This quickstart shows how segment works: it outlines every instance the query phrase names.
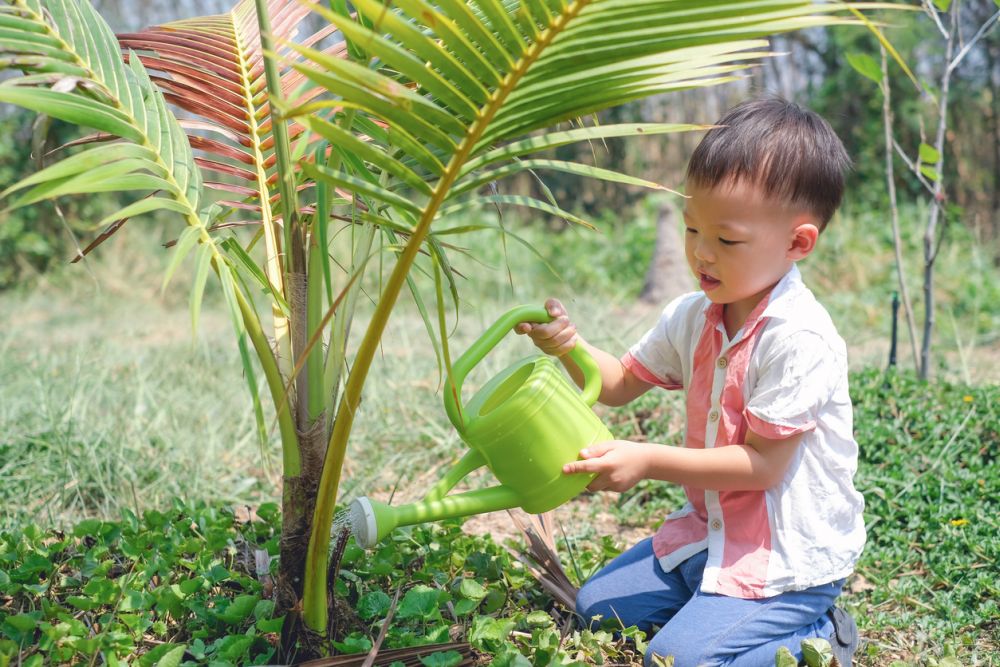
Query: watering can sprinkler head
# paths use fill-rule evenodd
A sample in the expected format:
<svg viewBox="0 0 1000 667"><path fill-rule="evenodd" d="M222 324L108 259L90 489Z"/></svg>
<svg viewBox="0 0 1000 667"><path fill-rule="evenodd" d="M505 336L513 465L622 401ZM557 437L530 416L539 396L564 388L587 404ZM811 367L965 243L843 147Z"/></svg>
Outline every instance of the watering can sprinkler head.
<svg viewBox="0 0 1000 667"><path fill-rule="evenodd" d="M386 511L388 506L377 501L372 501L365 497L361 497L354 500L350 505L348 510L349 514L348 519L353 533L359 546L366 549L372 547L396 527L396 523Z"/></svg>
<svg viewBox="0 0 1000 667"><path fill-rule="evenodd" d="M349 506L349 522L359 545L368 549L397 527L518 507L535 514L551 510L581 493L596 475L580 473L568 475L562 473L563 465L577 459L582 448L613 437L590 407L600 395L601 377L597 363L580 344L568 354L586 377L582 393L572 386L551 358L537 354L515 363L484 385L467 404L462 404L462 384L467 373L520 322L551 322L551 318L543 307L520 306L503 315L453 364L443 392L446 413L470 449L419 502L394 507L362 497ZM502 484L448 496L448 492L469 473L485 464Z"/></svg>

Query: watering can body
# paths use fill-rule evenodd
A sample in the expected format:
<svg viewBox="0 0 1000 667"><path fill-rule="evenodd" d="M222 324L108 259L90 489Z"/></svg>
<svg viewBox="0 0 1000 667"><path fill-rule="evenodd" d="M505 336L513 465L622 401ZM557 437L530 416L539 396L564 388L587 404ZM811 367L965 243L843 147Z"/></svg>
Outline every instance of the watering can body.
<svg viewBox="0 0 1000 667"><path fill-rule="evenodd" d="M552 358L538 354L520 360L486 383L466 405L461 402L462 384L468 372L519 322L548 322L551 318L542 307L520 306L500 317L453 365L443 393L446 412L470 451L417 503L393 508L361 497L350 507L352 528L359 543L370 547L397 526L519 507L532 514L553 509L581 493L595 476L587 473L564 475L562 466L577 459L581 449L613 437L591 408L600 393L600 373L596 363L579 344L569 355L584 373L585 383L582 392L572 385ZM501 485L453 495L446 495L468 473L486 464Z"/></svg>

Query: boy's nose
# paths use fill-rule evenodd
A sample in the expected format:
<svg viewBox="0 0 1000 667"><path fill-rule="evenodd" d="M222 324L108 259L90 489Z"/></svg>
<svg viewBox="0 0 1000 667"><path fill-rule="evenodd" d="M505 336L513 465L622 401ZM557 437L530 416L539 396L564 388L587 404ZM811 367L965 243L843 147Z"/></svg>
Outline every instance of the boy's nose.
<svg viewBox="0 0 1000 667"><path fill-rule="evenodd" d="M710 263L714 261L714 256L706 245L705 243L699 241L694 244L693 253L698 260L708 262Z"/></svg>

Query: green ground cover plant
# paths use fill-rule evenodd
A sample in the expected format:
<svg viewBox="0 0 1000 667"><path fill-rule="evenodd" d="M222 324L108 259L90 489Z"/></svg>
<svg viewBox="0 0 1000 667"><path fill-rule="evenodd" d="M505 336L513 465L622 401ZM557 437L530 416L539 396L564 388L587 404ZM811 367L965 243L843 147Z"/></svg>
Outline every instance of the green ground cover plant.
<svg viewBox="0 0 1000 667"><path fill-rule="evenodd" d="M260 572L254 552L276 555L280 521L275 503L261 504L254 513L215 504L175 501L164 509L135 512L125 507L116 521L85 520L64 531L43 529L29 523L0 533L0 665L85 664L195 665L264 664L273 659L282 619L274 617L266 568ZM857 617L867 643L859 665L988 665L1000 662L1000 612L994 567L1000 548L1000 478L994 445L1000 440L1000 387L920 382L910 374L869 370L852 375L852 396L856 405L856 430L862 454L857 483L867 498L868 545L844 600ZM507 550L487 536L465 535L458 520L399 529L385 543L367 553L348 542L335 584L337 594L350 610L336 630L336 647L344 653L368 653L391 607L395 609L382 645L387 649L453 641L455 647L421 658L426 665L459 664L465 647L496 665L638 664L644 637L632 629L625 641L605 631L590 632L568 624L569 614L547 597ZM571 580L578 583L625 547L609 535L599 540L574 540L571 553L562 543L563 560ZM617 433L668 441L675 436L661 403L609 415ZM677 500L675 488L645 484L620 499L621 514L653 524Z"/></svg>

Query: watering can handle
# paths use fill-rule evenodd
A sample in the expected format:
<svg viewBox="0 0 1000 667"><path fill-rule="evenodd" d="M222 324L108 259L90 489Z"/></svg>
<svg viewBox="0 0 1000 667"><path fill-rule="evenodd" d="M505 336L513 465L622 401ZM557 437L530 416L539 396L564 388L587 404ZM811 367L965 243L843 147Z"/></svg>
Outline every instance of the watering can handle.
<svg viewBox="0 0 1000 667"><path fill-rule="evenodd" d="M460 432L464 431L463 406L461 402L462 385L466 375L519 323L547 323L553 319L543 307L525 305L514 308L503 315L476 340L464 354L452 364L450 376L446 382L444 390L444 406L451 422ZM580 345L575 345L568 355L583 372L585 382L580 396L588 406L592 406L598 399L601 389L601 376L599 367L591 355Z"/></svg>

